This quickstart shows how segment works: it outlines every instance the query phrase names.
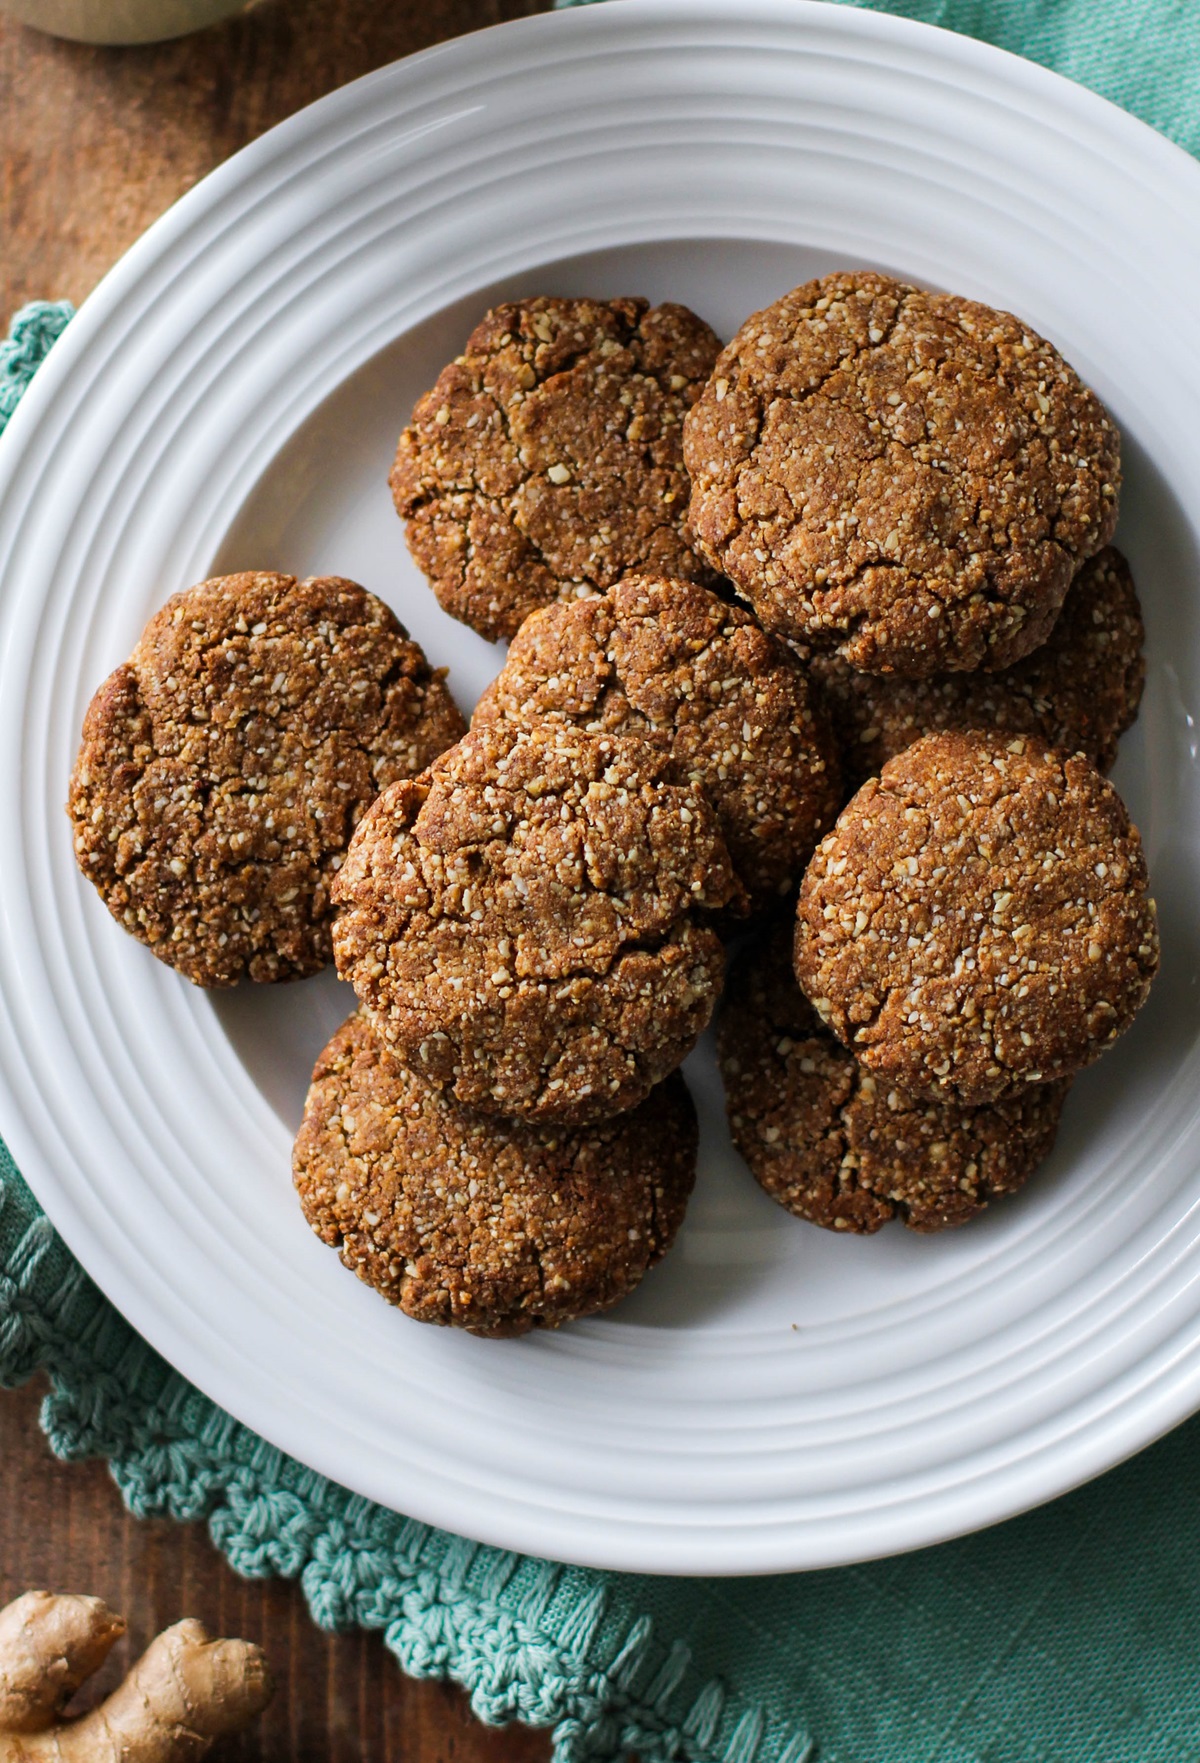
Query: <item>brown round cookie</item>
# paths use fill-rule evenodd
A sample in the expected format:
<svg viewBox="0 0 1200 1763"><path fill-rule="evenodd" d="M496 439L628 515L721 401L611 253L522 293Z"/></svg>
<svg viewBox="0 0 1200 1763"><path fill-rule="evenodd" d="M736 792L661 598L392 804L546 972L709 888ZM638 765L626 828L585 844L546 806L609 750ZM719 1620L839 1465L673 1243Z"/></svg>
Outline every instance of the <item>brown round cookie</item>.
<svg viewBox="0 0 1200 1763"><path fill-rule="evenodd" d="M589 734L558 718L524 730L499 721L475 728L420 779L387 790L362 820L334 889L336 958L386 1043L409 1068L466 1105L496 1114L572 1122L603 1118L635 1105L682 1060L708 1021L723 975L723 949L712 929L695 921L695 908L720 908L739 896L726 850L706 797L671 775L669 752L631 737Z"/></svg>
<svg viewBox="0 0 1200 1763"><path fill-rule="evenodd" d="M677 767L712 803L736 872L754 907L766 906L793 888L818 839L832 822L842 799L832 732L799 663L780 640L764 633L752 617L695 583L634 574L600 597L545 609L530 616L514 641L503 669L475 708L474 725L500 717L525 725L547 715L566 716L588 731L661 737L668 743Z"/></svg>
<svg viewBox="0 0 1200 1763"><path fill-rule="evenodd" d="M88 709L68 797L77 861L116 919L164 961L202 987L288 979L312 973L331 960L329 888L360 815L383 787L418 772L461 735L464 723L443 681L385 604L353 582L329 576L302 581L275 572L250 572L209 580L172 597L149 622L131 656L97 691Z"/></svg>
<svg viewBox="0 0 1200 1763"><path fill-rule="evenodd" d="M1051 1151L1069 1081L1029 1086L993 1104L971 1108L918 1098L875 1077L823 1025L795 982L791 961L792 927L786 919L736 959L718 1013L718 1049L733 1140L763 1189L790 1212L826 1228L870 1234L895 1217L919 1233L962 1224L982 1211L991 1200L1018 1189Z"/></svg>
<svg viewBox="0 0 1200 1763"><path fill-rule="evenodd" d="M698 1139L695 1111L681 1075L673 1073L633 1111L590 1126L569 1128L500 1120L469 1111L406 1071L384 1051L361 1012L340 1028L317 1061L293 1155L293 1179L308 1223L358 1277L418 1321L462 1327L477 1335L509 1337L604 1310L633 1290L669 1247L682 1221L695 1176Z"/></svg>
<svg viewBox="0 0 1200 1763"><path fill-rule="evenodd" d="M701 551L750 600L764 624L815 650L835 650L856 669L912 675L1008 666L1045 641L1078 565L1112 538L1119 482L1119 435L1102 407L1053 347L1015 317L970 301L916 289L874 272L855 271L812 280L746 321L723 353L685 423L684 459L693 484L688 521Z"/></svg>
<svg viewBox="0 0 1200 1763"><path fill-rule="evenodd" d="M1049 639L1024 659L999 673L947 674L916 680L857 672L836 655L815 656L810 664L825 693L837 733L847 785L854 789L923 734L952 727L1036 734L1065 752L1082 751L1105 773L1115 761L1119 737L1135 721L1144 683L1143 626L1137 595L1127 563L1114 547L1107 547L1084 565L1072 583Z"/></svg>
<svg viewBox="0 0 1200 1763"><path fill-rule="evenodd" d="M1117 793L1082 755L1066 756L1035 738L952 731L926 736L889 763L857 793L819 847L800 886L795 947L796 977L821 1016L876 1075L915 1093L972 1105L993 1101L1028 1084L1057 1080L1091 1062L1129 1026L1146 997L1158 960L1158 937L1141 842Z"/></svg>
<svg viewBox="0 0 1200 1763"><path fill-rule="evenodd" d="M400 441L389 481L397 510L406 521L408 546L445 610L489 638L511 637L534 608L605 590L631 570L641 569L698 580L709 573L684 532L689 489L682 463L682 420L706 381L721 344L709 327L685 307L669 303L650 309L647 300L536 298L497 307L476 327L462 356L444 369L433 389L420 400Z"/></svg>

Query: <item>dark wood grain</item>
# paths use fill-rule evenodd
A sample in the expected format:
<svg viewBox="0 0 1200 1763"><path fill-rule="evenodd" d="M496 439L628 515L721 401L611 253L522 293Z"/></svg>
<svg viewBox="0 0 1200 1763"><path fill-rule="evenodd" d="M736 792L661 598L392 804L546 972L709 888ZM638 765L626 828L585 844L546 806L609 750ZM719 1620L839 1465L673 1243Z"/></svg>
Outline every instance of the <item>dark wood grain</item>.
<svg viewBox="0 0 1200 1763"><path fill-rule="evenodd" d="M145 226L213 167L278 120L355 76L449 36L543 8L538 0L259 0L243 17L177 43L107 51L55 41L0 18L0 320L32 297L65 297L78 303ZM0 1394L0 1606L29 1586L88 1591L103 1597L128 1617L130 1634L105 1673L109 1685L156 1631L189 1613L216 1631L255 1639L267 1649L280 1689L261 1726L213 1754L235 1763L539 1763L548 1753L547 1738L518 1727L496 1732L473 1720L461 1691L405 1679L377 1636L324 1636L311 1622L298 1585L239 1580L211 1545L203 1527L131 1520L102 1464L61 1466L50 1457L36 1423L36 1393Z"/></svg>
<svg viewBox="0 0 1200 1763"><path fill-rule="evenodd" d="M201 1526L131 1519L102 1463L63 1466L50 1456L37 1423L38 1392L32 1386L18 1393L0 1392L0 1607L30 1587L83 1591L100 1596L126 1616L130 1629L97 1683L110 1689L151 1636L186 1614L197 1617L214 1632L254 1639L266 1649L278 1684L275 1700L257 1727L213 1750L214 1763L543 1763L550 1747L546 1736L519 1726L487 1729L471 1715L465 1694L450 1686L406 1680L376 1634L324 1635L312 1624L299 1585L280 1581L245 1581L230 1571Z"/></svg>

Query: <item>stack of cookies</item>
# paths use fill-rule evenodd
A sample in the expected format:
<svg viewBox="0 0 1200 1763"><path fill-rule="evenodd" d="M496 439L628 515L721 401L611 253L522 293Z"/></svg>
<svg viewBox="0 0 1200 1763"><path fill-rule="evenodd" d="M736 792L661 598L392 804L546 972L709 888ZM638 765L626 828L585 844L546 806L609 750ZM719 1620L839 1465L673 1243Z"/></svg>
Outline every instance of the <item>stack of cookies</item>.
<svg viewBox="0 0 1200 1763"><path fill-rule="evenodd" d="M796 1214L840 1230L871 1231L893 1216L922 1231L957 1223L1021 1183L1048 1152L1069 1078L1127 1028L1146 996L1159 953L1140 842L1117 795L1102 777L1137 711L1143 680L1141 615L1127 564L1111 546L1118 508L1119 436L1102 406L1051 345L1009 314L860 272L810 282L748 320L721 356L684 429L692 532L702 555L806 661L833 715L847 787L859 789L812 860L800 889L791 964L784 960L790 929L742 953L729 989L718 1037L734 1138L764 1188Z"/></svg>
<svg viewBox="0 0 1200 1763"><path fill-rule="evenodd" d="M441 678L381 604L352 583L256 574L207 583L169 602L90 707L70 796L79 860L121 923L200 985L294 977L334 957L360 1004L318 1061L293 1162L307 1219L355 1272L415 1318L514 1334L600 1310L633 1288L677 1232L696 1170L697 1121L678 1068L715 1011L737 946L718 1028L733 1133L756 1177L793 1213L841 1230L871 1231L893 1216L925 1231L957 1223L1021 1182L1049 1150L1070 1076L1126 1028L1145 996L1158 954L1139 841L1103 771L1139 704L1142 630L1130 573L1114 550L1119 440L1106 412L1051 347L1010 316L859 273L813 282L748 320L727 348L684 306L537 298L496 308L415 409L389 480L412 550L446 611L512 647L465 731Z"/></svg>

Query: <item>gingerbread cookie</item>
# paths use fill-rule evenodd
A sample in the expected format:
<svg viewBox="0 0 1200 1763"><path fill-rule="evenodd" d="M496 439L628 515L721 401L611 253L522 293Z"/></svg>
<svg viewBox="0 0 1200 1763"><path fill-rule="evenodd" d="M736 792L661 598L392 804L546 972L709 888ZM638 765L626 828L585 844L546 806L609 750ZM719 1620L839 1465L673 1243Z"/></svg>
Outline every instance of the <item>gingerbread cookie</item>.
<svg viewBox="0 0 1200 1763"><path fill-rule="evenodd" d="M399 445L390 480L396 508L406 521L408 547L446 610L488 638L512 637L528 614L539 607L605 590L633 569L704 580L709 571L684 532L689 487L682 463L682 420L706 381L721 344L707 325L683 306L635 300L536 298L496 307L475 327L463 355L444 369L433 389L420 400Z"/></svg>
<svg viewBox="0 0 1200 1763"><path fill-rule="evenodd" d="M1065 1077L1091 1062L1131 1024L1147 995L1158 961L1158 936L1140 839L1118 795L1083 755L1065 756L1034 737L948 732L926 736L889 763L856 794L814 856L800 889L795 944L796 977L822 1018L877 1077L920 1095L976 1106L1028 1086Z"/></svg>
<svg viewBox="0 0 1200 1763"><path fill-rule="evenodd" d="M686 418L684 456L693 486L688 521L701 551L749 600L765 625L816 651L835 651L857 669L914 676L1012 665L1047 639L1076 569L1113 537L1119 484L1119 436L1105 410L1053 347L1017 318L971 301L925 292L876 272L838 273L807 283L748 320L720 356L707 388Z"/></svg>
<svg viewBox="0 0 1200 1763"><path fill-rule="evenodd" d="M353 984L381 1037L408 1068L468 1106L508 1116L578 1122L610 1116L636 1104L682 1060L709 1019L723 975L722 943L697 914L731 904L739 893L712 809L703 795L675 777L665 749L625 736L586 733L561 719L545 719L526 731L499 721L476 727L420 779L387 790L363 819L335 885L335 949L339 972Z"/></svg>
<svg viewBox="0 0 1200 1763"><path fill-rule="evenodd" d="M294 1180L308 1223L359 1277L416 1320L457 1326L483 1336L516 1335L604 1310L630 1292L666 1251L679 1228L695 1177L697 1132L695 1112L682 1077L671 1075L632 1112L586 1127L538 1126L477 1115L406 1071L384 1051L362 1014L355 1014L334 1036L317 1063L293 1157Z"/></svg>
<svg viewBox="0 0 1200 1763"><path fill-rule="evenodd" d="M755 1177L769 1195L798 1217L833 1230L872 1233L894 1218L918 1232L935 1232L968 1221L996 1198L1019 1189L1052 1149L1069 1082L1027 1086L998 1102L973 1108L915 1097L873 1074L824 1026L798 988L792 970L792 924L785 919L736 960L718 1012L718 1046L732 1137Z"/></svg>
<svg viewBox="0 0 1200 1763"><path fill-rule="evenodd" d="M421 770L462 733L464 723L443 681L383 602L352 582L328 576L304 581L270 571L212 579L173 597L149 623L131 657L99 688L88 710L68 796L78 862L120 924L198 986L228 986L243 978L270 982L313 973L331 959L329 889L359 816L380 790Z"/></svg>

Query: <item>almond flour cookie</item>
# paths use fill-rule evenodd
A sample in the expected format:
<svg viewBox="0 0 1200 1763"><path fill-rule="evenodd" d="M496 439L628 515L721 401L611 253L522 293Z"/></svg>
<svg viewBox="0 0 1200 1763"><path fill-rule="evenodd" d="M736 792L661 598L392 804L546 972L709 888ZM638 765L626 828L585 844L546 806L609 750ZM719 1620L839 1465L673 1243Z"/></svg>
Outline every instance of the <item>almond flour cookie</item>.
<svg viewBox="0 0 1200 1763"><path fill-rule="evenodd" d="M77 860L118 922L194 983L208 987L288 979L315 972L331 960L329 888L359 816L382 788L419 771L462 734L464 723L443 682L385 604L351 581L330 577L302 581L269 571L216 578L174 596L148 624L131 657L100 687L88 709L68 800Z"/></svg>
<svg viewBox="0 0 1200 1763"><path fill-rule="evenodd" d="M998 673L950 674L915 680L856 672L836 655L814 657L811 664L831 708L848 786L855 788L923 734L952 727L1036 734L1065 752L1083 751L1103 773L1115 762L1119 738L1136 718L1144 681L1144 630L1137 595L1127 563L1114 547L1107 547L1084 565L1074 580L1048 641L1023 660Z"/></svg>
<svg viewBox="0 0 1200 1763"><path fill-rule="evenodd" d="M1068 1075L1091 1062L1129 1026L1145 999L1158 963L1158 937L1141 842L1118 795L1083 755L1066 756L1033 737L950 732L928 735L889 763L857 793L819 847L800 887L795 944L795 975L822 1018L878 1078L919 1095L975 1106Z"/></svg>
<svg viewBox="0 0 1200 1763"><path fill-rule="evenodd" d="M386 791L363 819L335 885L335 953L340 974L354 986L379 1035L409 1069L462 1103L489 1113L571 1123L603 1118L632 1107L681 1062L710 1017L723 974L722 943L694 913L736 902L740 894L712 811L703 795L672 777L668 752L630 737L588 734L559 718L523 730L498 722L476 727L421 778Z"/></svg>
<svg viewBox="0 0 1200 1763"><path fill-rule="evenodd" d="M664 738L681 775L706 794L713 806L736 872L755 907L768 905L793 888L813 849L841 805L840 783L831 729L809 688L803 668L782 642L764 633L753 618L695 583L634 574L603 596L545 609L529 617L512 645L505 666L475 709L474 725L500 717L524 725L548 715L567 717L588 731Z"/></svg>
<svg viewBox="0 0 1200 1763"><path fill-rule="evenodd" d="M950 1102L922 1100L874 1076L825 1028L797 986L791 968L792 927L786 920L737 959L719 1009L718 1048L733 1139L765 1192L795 1215L829 1229L871 1234L894 1217L918 1232L932 1232L967 1222L992 1200L1021 1187L1052 1149L1069 1082L1028 1086L996 1103L968 1109Z"/></svg>
<svg viewBox="0 0 1200 1763"><path fill-rule="evenodd" d="M651 309L646 301L539 298L498 306L475 328L461 357L444 369L435 386L419 403L401 439L390 479L396 509L406 521L408 546L445 610L488 638L510 638L535 608L605 590L631 570L641 569L693 579L707 579L707 569L683 532L689 490L682 464L682 421L708 377L721 344L707 325L682 305L667 304Z"/></svg>
<svg viewBox="0 0 1200 1763"><path fill-rule="evenodd" d="M360 1013L338 1030L317 1063L293 1157L294 1182L309 1225L361 1279L417 1321L461 1327L481 1336L513 1336L604 1310L633 1290L669 1247L680 1225L695 1176L698 1136L694 1109L682 1078L673 1073L630 1113L580 1129L505 1121L470 1112L403 1069L383 1050Z"/></svg>
<svg viewBox="0 0 1200 1763"><path fill-rule="evenodd" d="M747 596L765 625L816 651L834 650L856 669L912 676L1010 666L1046 640L1076 569L1113 537L1119 482L1119 434L1098 401L1051 345L1016 318L974 302L919 290L873 272L856 271L811 281L747 320L723 353L685 424L684 459L693 484L688 520L701 552Z"/></svg>

